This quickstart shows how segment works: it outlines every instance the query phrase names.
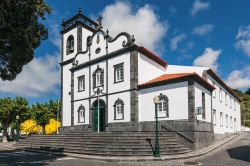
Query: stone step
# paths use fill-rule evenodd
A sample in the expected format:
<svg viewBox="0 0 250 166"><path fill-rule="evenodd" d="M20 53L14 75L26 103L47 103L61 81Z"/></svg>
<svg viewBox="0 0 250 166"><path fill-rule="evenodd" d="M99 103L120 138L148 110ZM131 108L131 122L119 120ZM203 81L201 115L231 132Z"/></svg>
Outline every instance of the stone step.
<svg viewBox="0 0 250 166"><path fill-rule="evenodd" d="M149 144L141 144L133 145L129 144L125 145L117 144L73 144L55 143L38 143L32 145L44 146L53 146L68 147L79 148L77 147L86 148L151 148ZM160 146L166 148L186 148L186 146L182 144L160 144ZM15 145L18 147L27 146L29 146L33 144L27 143L24 143L22 144Z"/></svg>
<svg viewBox="0 0 250 166"><path fill-rule="evenodd" d="M112 140L101 140L103 141L97 140L83 140L73 141L67 140L62 141L54 140L26 140L24 141L20 141L19 144L26 143L34 144L39 143L48 143L46 144L55 143L59 143L57 142L68 144L110 144L115 145L119 144L128 145L145 144L149 144L149 142L145 140ZM158 141L162 144L179 144L179 142L175 140L160 140ZM152 140L151 143L154 143L154 140Z"/></svg>
<svg viewBox="0 0 250 166"><path fill-rule="evenodd" d="M64 149L63 152L65 152L70 153L84 154L89 155L96 155L113 156L152 156L153 154L152 150L150 151L125 151L127 152L119 151L85 151L81 151L73 149ZM160 154L163 155L171 155L184 154L192 151L190 150L182 150L162 151L161 149ZM58 150L59 149L55 149L51 148L53 149L41 149L44 150L51 151L62 152L62 151ZM30 150L34 149L36 150L40 150L40 148L26 148L24 149Z"/></svg>
<svg viewBox="0 0 250 166"><path fill-rule="evenodd" d="M72 136L68 135L51 135L47 136L43 135L39 135L35 136L31 136L26 138L26 139L35 138L56 138L54 139L59 138L70 138L72 139L77 138L75 139L82 138L91 138L89 137L94 138L108 138L106 139L115 138L113 137L118 138L123 138L127 139L132 138L140 138L155 137L155 135L144 135L128 136L124 136L116 135L118 136L108 135L107 136L101 135L96 135L92 136L84 135L76 135ZM159 135L159 138L174 138L173 136L167 135Z"/></svg>
<svg viewBox="0 0 250 166"><path fill-rule="evenodd" d="M90 133L82 133L67 133L56 135L34 135L21 140L19 142L16 146L19 149L24 149L29 148L36 149L40 149L52 151L61 151L66 152L86 154L99 155L115 156L148 155L152 155L152 149L147 139L151 139L151 142L154 146L155 132L112 132L94 133L88 132ZM159 134L160 148L161 146L161 153L170 154L180 154L189 152L191 150L186 145L182 144L177 140L175 139L175 135L173 133L161 132Z"/></svg>

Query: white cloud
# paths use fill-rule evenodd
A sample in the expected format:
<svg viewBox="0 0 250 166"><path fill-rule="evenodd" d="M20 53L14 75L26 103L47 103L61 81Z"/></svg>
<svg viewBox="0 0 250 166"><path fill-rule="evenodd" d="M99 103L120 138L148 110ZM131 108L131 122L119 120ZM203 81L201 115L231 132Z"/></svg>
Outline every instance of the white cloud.
<svg viewBox="0 0 250 166"><path fill-rule="evenodd" d="M190 11L191 15L194 16L199 12L201 11L208 10L210 6L210 3L208 2L203 2L199 0L195 0Z"/></svg>
<svg viewBox="0 0 250 166"><path fill-rule="evenodd" d="M218 65L217 61L221 53L221 50L214 50L211 48L206 48L202 55L197 57L193 62L193 65L196 66L208 67L216 71L217 71L219 64Z"/></svg>
<svg viewBox="0 0 250 166"><path fill-rule="evenodd" d="M45 94L57 93L58 88L56 88L59 84L60 83L59 60L59 53L57 53L53 55L47 55L44 57L34 58L28 65L24 66L23 71L17 77L14 81L4 81L0 80L0 88L1 86L0 92L5 93L30 97L36 97Z"/></svg>
<svg viewBox="0 0 250 166"><path fill-rule="evenodd" d="M246 66L248 67L245 67L240 70L235 70L231 72L225 81L231 88L238 89L246 89L250 87L250 66Z"/></svg>
<svg viewBox="0 0 250 166"><path fill-rule="evenodd" d="M170 46L171 50L176 50L178 48L178 44L186 39L186 34L182 34L178 35L174 37L171 39L170 40Z"/></svg>
<svg viewBox="0 0 250 166"><path fill-rule="evenodd" d="M113 4L106 6L102 13L103 19L103 25L105 29L108 28L110 29L110 33L113 37L119 33L124 31L134 35L136 40L135 42L140 45L142 45L155 52L159 53L158 49L162 47L161 42L167 31L167 24L161 22L152 7L148 5L139 8L135 11L129 3L118 1Z"/></svg>
<svg viewBox="0 0 250 166"><path fill-rule="evenodd" d="M198 35L203 36L207 34L213 30L214 26L215 25L209 24L203 24L203 25L195 27L192 32L194 34Z"/></svg>
<svg viewBox="0 0 250 166"><path fill-rule="evenodd" d="M247 56L250 56L250 25L246 26L245 27L243 26L239 28L238 33L236 37L237 43L236 41L235 46L238 50L242 50Z"/></svg>

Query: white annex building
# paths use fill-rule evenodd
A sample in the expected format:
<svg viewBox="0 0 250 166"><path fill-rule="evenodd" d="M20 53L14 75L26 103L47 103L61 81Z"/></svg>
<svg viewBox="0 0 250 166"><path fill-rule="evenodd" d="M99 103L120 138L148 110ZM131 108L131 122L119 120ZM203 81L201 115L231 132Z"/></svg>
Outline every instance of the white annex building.
<svg viewBox="0 0 250 166"><path fill-rule="evenodd" d="M62 126L59 132L83 131L81 132L125 131L153 131L155 128L155 105L152 98L159 95L160 101L157 108L160 125L159 129L164 130L175 131L182 134L185 138L193 140L196 147L204 146L212 142L214 138L218 139L228 134L239 132L241 124L240 105L240 100L237 96L220 78L214 71L206 67L180 66L170 65L159 57L142 46L136 45L136 35L135 37L125 32L122 32L116 36L110 36L108 31L102 29L101 18L96 22L85 16L79 10L78 14L62 23L62 47L61 74Z"/></svg>

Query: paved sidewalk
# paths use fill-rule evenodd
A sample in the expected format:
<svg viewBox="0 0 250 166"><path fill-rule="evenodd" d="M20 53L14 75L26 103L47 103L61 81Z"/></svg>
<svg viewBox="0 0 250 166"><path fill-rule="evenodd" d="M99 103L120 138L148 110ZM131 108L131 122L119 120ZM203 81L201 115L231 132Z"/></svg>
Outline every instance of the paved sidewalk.
<svg viewBox="0 0 250 166"><path fill-rule="evenodd" d="M162 155L161 157L157 158L156 158L152 156L109 156L91 155L79 154L71 153L51 152L49 152L49 153L53 154L64 155L71 157L79 158L84 159L93 160L97 160L113 162L121 162L140 161L156 161L173 160L188 159L197 157L202 156L218 148L236 138L243 133L241 133L239 134L230 136L222 140L218 141L217 141L213 144L205 148L191 152L186 154L174 155ZM48 152L49 151L35 150L27 150L29 151L45 153L48 153ZM14 149L15 147L16 146L12 147L8 147ZM1 143L0 146L1 148Z"/></svg>
<svg viewBox="0 0 250 166"><path fill-rule="evenodd" d="M0 149L4 148L8 148L12 149L16 147L15 146L16 142L14 141L10 142L0 142Z"/></svg>

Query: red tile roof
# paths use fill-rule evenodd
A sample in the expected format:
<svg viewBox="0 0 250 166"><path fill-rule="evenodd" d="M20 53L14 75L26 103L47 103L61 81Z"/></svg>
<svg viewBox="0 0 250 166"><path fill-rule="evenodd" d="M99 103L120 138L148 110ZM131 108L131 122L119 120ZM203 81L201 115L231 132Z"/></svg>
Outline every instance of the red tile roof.
<svg viewBox="0 0 250 166"><path fill-rule="evenodd" d="M195 73L177 73L173 74L164 74L158 77L146 82L137 86L140 88L147 88L157 86L163 85L168 83L172 81L176 81L184 79L189 78L191 77L196 79L205 85L208 89L212 90L216 89L203 78L197 74Z"/></svg>
<svg viewBox="0 0 250 166"><path fill-rule="evenodd" d="M240 103L241 100L237 94L228 86L226 85L222 79L220 79L220 78L212 69L208 69L210 70L207 70L207 73L211 76L225 88L230 94L236 98L236 101L237 99Z"/></svg>
<svg viewBox="0 0 250 166"><path fill-rule="evenodd" d="M150 59L156 62L161 65L161 66L166 67L167 64L169 64L158 56L147 49L141 46L137 46L138 52L139 52L146 56Z"/></svg>

